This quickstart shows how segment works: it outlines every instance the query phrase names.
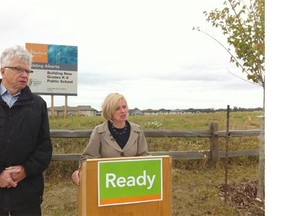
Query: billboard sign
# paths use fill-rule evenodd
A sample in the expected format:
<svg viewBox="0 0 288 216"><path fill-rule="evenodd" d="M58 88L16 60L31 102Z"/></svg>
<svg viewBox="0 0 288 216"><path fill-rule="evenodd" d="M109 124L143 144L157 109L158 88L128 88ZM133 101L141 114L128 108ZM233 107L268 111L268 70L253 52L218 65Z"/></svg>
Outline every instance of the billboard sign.
<svg viewBox="0 0 288 216"><path fill-rule="evenodd" d="M33 56L31 70L32 68L33 72L30 76L29 86L32 92L34 93L46 95L77 95L77 71L78 53L77 46L56 45L50 44L44 44L26 43L26 48Z"/></svg>

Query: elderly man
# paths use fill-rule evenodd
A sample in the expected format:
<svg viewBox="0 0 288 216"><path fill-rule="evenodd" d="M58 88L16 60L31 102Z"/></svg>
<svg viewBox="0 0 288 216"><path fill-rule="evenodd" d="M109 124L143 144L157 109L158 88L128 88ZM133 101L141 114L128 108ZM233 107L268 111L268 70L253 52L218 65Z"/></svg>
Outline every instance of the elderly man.
<svg viewBox="0 0 288 216"><path fill-rule="evenodd" d="M52 154L52 150L46 102L39 96L32 93L27 84L31 73L32 55L25 49L19 46L5 49L1 56L1 73L2 79L0 79L0 175L0 216L9 215L13 216L36 215L41 215L41 206L44 189L44 181L42 173L46 170L51 161Z"/></svg>

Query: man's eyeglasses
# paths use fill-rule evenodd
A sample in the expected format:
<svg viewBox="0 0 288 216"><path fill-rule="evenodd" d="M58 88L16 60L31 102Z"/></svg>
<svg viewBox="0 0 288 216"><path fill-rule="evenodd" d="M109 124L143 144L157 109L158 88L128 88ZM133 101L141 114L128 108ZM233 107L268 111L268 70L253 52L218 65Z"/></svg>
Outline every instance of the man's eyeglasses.
<svg viewBox="0 0 288 216"><path fill-rule="evenodd" d="M28 74L33 73L33 71L31 70L27 70L20 67L11 67L7 66L3 68L7 68L15 71L19 73L20 73L24 72Z"/></svg>

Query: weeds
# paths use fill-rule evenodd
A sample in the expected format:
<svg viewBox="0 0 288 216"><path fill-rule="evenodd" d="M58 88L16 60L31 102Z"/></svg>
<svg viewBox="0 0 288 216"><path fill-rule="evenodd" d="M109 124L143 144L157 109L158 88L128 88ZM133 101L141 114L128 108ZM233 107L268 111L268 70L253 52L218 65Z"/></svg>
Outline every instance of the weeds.
<svg viewBox="0 0 288 216"><path fill-rule="evenodd" d="M211 215L215 216L222 215L244 215L234 206L230 203L226 203L220 195L219 185L224 184L224 167L225 161L223 158L216 167L210 167L208 159L204 157L202 160L172 160L172 204L173 216L202 216ZM44 201L42 207L44 216L73 216L77 215L77 186L72 183L71 176L72 172L78 168L78 161L52 161L45 174L45 186ZM197 114L183 115L147 116L130 116L129 120L140 125L145 129L198 130L207 130L211 122L217 122L219 126L219 130L225 130L226 117L226 113L201 113ZM147 137L149 151L171 151L208 150L210 142L207 138L157 138ZM244 181L256 181L258 176L258 156L251 156L247 157L240 157L229 159L228 170L228 183L240 183ZM50 129L70 129L72 130L92 129L98 124L103 122L103 118L98 116L96 117L71 117L64 119L50 119ZM260 128L261 121L258 117L262 112L244 112L232 113L230 118L231 124L231 129L240 130ZM75 139L65 138L52 138L54 153L81 153L87 144L88 139L84 138ZM244 149L259 148L259 139L256 137L235 137L230 140L229 149L233 150ZM225 139L219 139L219 148L225 150Z"/></svg>

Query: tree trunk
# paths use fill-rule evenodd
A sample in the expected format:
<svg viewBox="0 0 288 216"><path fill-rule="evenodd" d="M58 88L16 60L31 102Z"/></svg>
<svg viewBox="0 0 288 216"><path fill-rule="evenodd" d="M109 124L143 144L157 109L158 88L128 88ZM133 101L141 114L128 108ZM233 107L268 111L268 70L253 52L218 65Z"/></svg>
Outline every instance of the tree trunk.
<svg viewBox="0 0 288 216"><path fill-rule="evenodd" d="M257 195L257 199L258 199L263 202L265 202L265 90L263 86L263 113L261 129L260 138L260 144L259 163L259 171L258 182Z"/></svg>

